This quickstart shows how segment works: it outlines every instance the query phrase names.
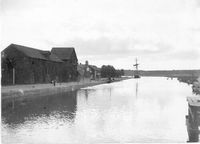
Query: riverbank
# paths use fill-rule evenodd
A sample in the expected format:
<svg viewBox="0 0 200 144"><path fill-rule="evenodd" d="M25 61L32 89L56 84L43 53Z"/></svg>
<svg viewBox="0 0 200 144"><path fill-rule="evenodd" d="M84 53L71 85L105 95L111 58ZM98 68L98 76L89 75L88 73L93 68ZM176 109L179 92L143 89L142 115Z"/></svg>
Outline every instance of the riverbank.
<svg viewBox="0 0 200 144"><path fill-rule="evenodd" d="M98 85L101 84L107 83L108 80L106 79L102 79L98 80L84 81L76 82L60 83L56 83L55 87L53 84L32 84L22 85L6 86L2 86L1 89L1 95L2 99L17 98L24 97L41 96L52 95L64 92L70 91L77 90L81 88ZM131 79L127 77L123 77L121 78L114 78L116 79L112 82L115 82L128 79Z"/></svg>
<svg viewBox="0 0 200 144"><path fill-rule="evenodd" d="M197 95L200 95L200 77L199 76L197 77L178 77L177 79L181 82L189 84L193 85L192 86L193 93Z"/></svg>

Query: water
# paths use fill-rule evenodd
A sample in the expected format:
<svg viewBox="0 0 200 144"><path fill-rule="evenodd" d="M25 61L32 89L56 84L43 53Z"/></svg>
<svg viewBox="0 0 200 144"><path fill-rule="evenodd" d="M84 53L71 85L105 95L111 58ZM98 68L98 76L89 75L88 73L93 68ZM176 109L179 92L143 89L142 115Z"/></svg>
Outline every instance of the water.
<svg viewBox="0 0 200 144"><path fill-rule="evenodd" d="M5 143L87 143L134 142L186 142L188 138L185 122L185 116L188 112L186 97L192 95L192 91L191 87L184 83L180 83L176 80L168 80L165 78L151 78L131 79L119 82L109 84L105 84L87 88L54 96L48 96L25 99L18 99L10 102L2 101L2 142Z"/></svg>

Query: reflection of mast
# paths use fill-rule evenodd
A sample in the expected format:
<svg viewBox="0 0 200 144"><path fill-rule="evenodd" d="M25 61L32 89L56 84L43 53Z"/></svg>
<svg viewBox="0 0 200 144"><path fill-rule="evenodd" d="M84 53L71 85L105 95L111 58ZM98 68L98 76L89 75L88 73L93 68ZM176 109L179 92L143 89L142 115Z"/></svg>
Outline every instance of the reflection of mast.
<svg viewBox="0 0 200 144"><path fill-rule="evenodd" d="M138 80L136 83L136 99L138 95Z"/></svg>

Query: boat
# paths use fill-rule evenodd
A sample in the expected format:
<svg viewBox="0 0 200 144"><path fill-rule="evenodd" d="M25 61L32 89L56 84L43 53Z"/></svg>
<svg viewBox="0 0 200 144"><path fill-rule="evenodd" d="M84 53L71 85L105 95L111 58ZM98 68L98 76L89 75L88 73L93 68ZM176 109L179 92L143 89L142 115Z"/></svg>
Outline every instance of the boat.
<svg viewBox="0 0 200 144"><path fill-rule="evenodd" d="M140 75L134 75L134 78L140 78Z"/></svg>
<svg viewBox="0 0 200 144"><path fill-rule="evenodd" d="M186 115L186 122L188 135L189 139L188 142L198 142L199 140L200 129L199 131L200 123L200 97L198 96L194 96L196 97L189 97L187 98L188 104L188 115Z"/></svg>

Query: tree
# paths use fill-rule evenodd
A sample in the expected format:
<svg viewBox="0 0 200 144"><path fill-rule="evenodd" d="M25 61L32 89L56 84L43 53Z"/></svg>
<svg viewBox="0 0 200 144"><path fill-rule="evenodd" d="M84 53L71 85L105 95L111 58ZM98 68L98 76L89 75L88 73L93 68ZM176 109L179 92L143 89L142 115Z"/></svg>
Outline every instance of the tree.
<svg viewBox="0 0 200 144"><path fill-rule="evenodd" d="M112 78L110 77L115 77L116 75L116 71L114 67L110 65L103 65L101 68L101 76L103 77Z"/></svg>
<svg viewBox="0 0 200 144"><path fill-rule="evenodd" d="M9 57L11 58L4 56L3 55L2 62L5 63L8 69L12 69L12 75L13 79L12 77L13 81L13 84L15 84L15 70L16 62L15 58Z"/></svg>

